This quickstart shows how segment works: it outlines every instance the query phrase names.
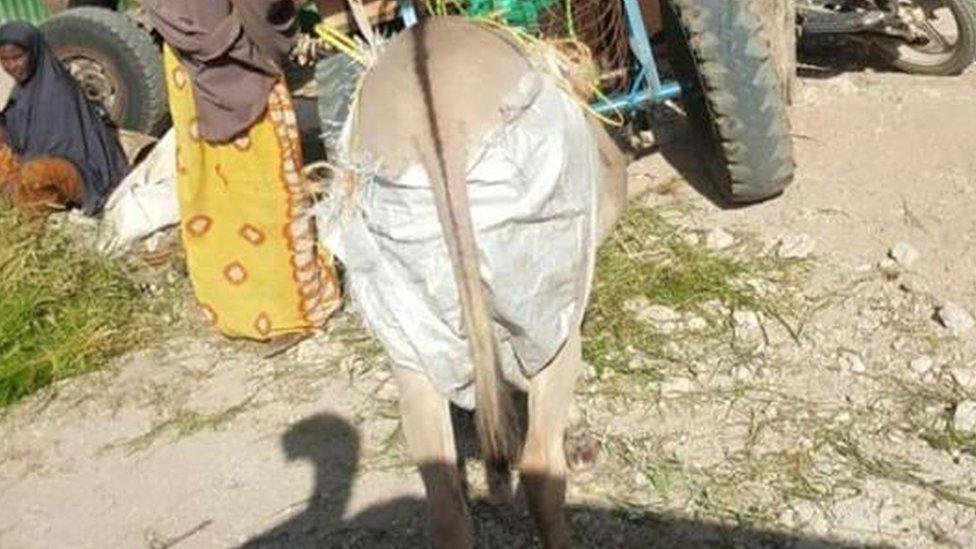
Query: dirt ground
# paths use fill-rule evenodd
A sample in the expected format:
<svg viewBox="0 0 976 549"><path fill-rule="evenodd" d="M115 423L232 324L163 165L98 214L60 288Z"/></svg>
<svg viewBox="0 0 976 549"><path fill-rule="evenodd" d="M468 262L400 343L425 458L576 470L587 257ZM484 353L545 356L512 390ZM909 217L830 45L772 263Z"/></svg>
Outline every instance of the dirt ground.
<svg viewBox="0 0 976 549"><path fill-rule="evenodd" d="M952 334L935 317L948 301L971 314L976 304L976 71L948 80L860 70L835 74L808 71L793 115L798 175L795 184L779 199L747 208L723 209L704 196L684 132L665 123L656 133L663 146L631 166L632 187L652 191L634 200L668 218L685 241L736 258L771 254L806 264L801 283L769 282L806 305L802 328L785 335L768 314L733 314L728 338L749 344L748 353L723 354L701 339L673 336L674 353L697 358L662 363L644 391L615 394L610 376L589 371L579 389L581 413L604 445L596 463L572 474L569 510L579 547L976 547L976 439L955 428L963 402L976 398L976 329ZM392 383L376 350L345 317L326 334L270 361L209 336L190 333L125 358L108 371L70 380L7 411L0 421L0 548L416 547L422 546L422 485L402 459ZM475 509L483 547L520 547L534 544L522 510L514 517L480 502ZM886 261L891 247L909 243L918 258Z"/></svg>

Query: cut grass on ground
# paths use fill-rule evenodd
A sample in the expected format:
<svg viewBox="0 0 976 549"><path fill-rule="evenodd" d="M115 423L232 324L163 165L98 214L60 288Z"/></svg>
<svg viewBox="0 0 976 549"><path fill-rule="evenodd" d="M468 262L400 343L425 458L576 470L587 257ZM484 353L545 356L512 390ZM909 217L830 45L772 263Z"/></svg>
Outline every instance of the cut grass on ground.
<svg viewBox="0 0 976 549"><path fill-rule="evenodd" d="M717 337L727 329L734 311L759 312L779 323L796 338L795 320L788 323L784 318L801 316L788 309L796 304L783 302L778 296L764 295L763 288L781 286L784 280L798 275L805 267L803 263L785 261L756 253L744 254L717 253L687 239L688 233L679 229L654 208L634 202L612 237L600 252L593 298L584 328L585 341L584 356L599 372L624 368L634 357L635 351L650 357L667 359L666 344L681 336L672 332L663 332L654 324L641 321L627 310L636 298L646 306L663 306L680 314L704 319L709 327L706 331Z"/></svg>
<svg viewBox="0 0 976 549"><path fill-rule="evenodd" d="M818 354L819 331L803 329L819 311L838 306L857 290L863 304L866 279L819 297L806 292L813 263L781 259L744 234L735 246L722 251L708 250L693 231L679 226L665 211L635 202L601 253L585 334L584 354L593 367L578 393L593 425L603 425L604 462L576 477L579 491L638 513L671 512L743 527L796 528L831 528L839 505L857 508L873 506L878 487L909 492L952 510L976 508L976 495L962 470L953 470L947 456L959 463L974 452L974 439L952 429L956 404L971 397L951 376L933 374L933 381L903 380L886 371L875 376L832 371L833 362ZM893 333L926 333L905 321L890 304L881 311L895 319L881 327ZM805 391L805 386L838 387L841 379L845 390ZM925 445L947 453L930 453L921 458Z"/></svg>
<svg viewBox="0 0 976 549"><path fill-rule="evenodd" d="M122 263L105 259L93 251L84 249L72 239L70 226L53 224L42 233L37 225L0 205L0 407L8 405L56 381L104 366L109 360L144 341L153 323L148 306L153 298L140 290Z"/></svg>

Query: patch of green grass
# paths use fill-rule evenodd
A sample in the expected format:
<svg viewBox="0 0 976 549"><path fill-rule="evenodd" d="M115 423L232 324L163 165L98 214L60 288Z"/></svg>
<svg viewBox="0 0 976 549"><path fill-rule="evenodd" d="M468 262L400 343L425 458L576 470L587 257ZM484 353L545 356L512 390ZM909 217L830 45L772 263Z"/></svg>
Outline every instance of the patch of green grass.
<svg viewBox="0 0 976 549"><path fill-rule="evenodd" d="M902 379L890 369L845 379L851 390L805 392L806 385L818 382L820 368L832 384L847 373L834 371L833 358L820 352L823 322L813 322L821 312L859 310L867 303L886 335L914 341L925 352L927 325L904 313L875 284L886 284L872 275L834 281L812 280L812 263L780 259L744 234L733 248L716 252L703 247L670 211L634 204L621 226L600 252L593 299L584 333L586 359L596 370L579 393L610 427L603 439L604 460L582 490L622 508L657 512L662 509L742 527L805 528L807 524L831 524L839 518L833 512L842 501L858 508L876 503L870 488L881 484L893 490L923 491L945 503L971 509L976 502L966 478L937 469L950 456L959 463L976 448L976 439L952 429L954 406L972 397L959 383L935 371L925 381ZM950 455L934 461L919 458L920 439ZM679 314L645 314L656 304ZM739 311L756 311L761 316L735 315Z"/></svg>
<svg viewBox="0 0 976 549"><path fill-rule="evenodd" d="M608 440L607 450L616 462L623 464L624 478L615 479L625 488L619 488L616 496L629 499L631 505L638 507L667 507L741 525L774 524L790 505L802 502L824 507L857 494L858 484L849 472L840 471L817 459L817 445L821 443L819 431L808 444L774 448L754 448L747 444L744 448L729 448L723 457L705 465L690 465L662 448L675 447L675 441L656 435L617 435ZM634 486L634 473L645 480L645 486Z"/></svg>
<svg viewBox="0 0 976 549"><path fill-rule="evenodd" d="M857 471L866 475L920 488L943 500L976 510L976 498L969 497L963 493L964 488L949 486L940 481L933 481L924 479L918 466L911 462L890 457L877 455L870 455L864 452L855 439L847 433L838 433L831 442L835 452L850 463Z"/></svg>
<svg viewBox="0 0 976 549"><path fill-rule="evenodd" d="M918 435L934 449L952 452L958 452L976 456L976 434L960 432L955 430L952 426L951 418L946 420L945 426L938 428L932 428L924 430Z"/></svg>
<svg viewBox="0 0 976 549"><path fill-rule="evenodd" d="M329 329L330 338L348 347L351 354L360 358L371 366L380 365L385 359L385 352L380 342L369 334L362 319L355 315L347 313L343 313L335 316L330 322Z"/></svg>
<svg viewBox="0 0 976 549"><path fill-rule="evenodd" d="M648 305L661 305L682 313L690 313L703 318L718 332L726 331L719 325L730 323L729 312L739 310L759 311L782 324L796 338L795 330L785 321L776 299L764 295L758 287L774 277L787 276L799 263L784 261L760 254L730 254L711 251L686 239L681 230L651 207L634 203L615 233L599 253L594 294L584 329L585 340L584 353L586 359L600 372L629 364L635 349L652 358L669 359L663 347L676 336L662 333L652 325L637 320L627 310L627 303L643 297Z"/></svg>
<svg viewBox="0 0 976 549"><path fill-rule="evenodd" d="M885 380L887 391L899 406L905 432L916 434L932 448L952 453L965 453L976 457L976 434L956 431L953 426L954 411L958 403L970 398L970 394L956 383L947 378L928 383L923 383L908 379L894 378Z"/></svg>
<svg viewBox="0 0 976 549"><path fill-rule="evenodd" d="M99 368L111 359L141 343L149 334L152 321L147 309L153 298L138 288L125 265L102 257L95 251L85 249L72 238L71 227L51 224L45 229L21 215L0 206L0 407L8 405L58 380Z"/></svg>
<svg viewBox="0 0 976 549"><path fill-rule="evenodd" d="M976 505L969 486L949 480L915 462L913 458L880 441L877 423L901 423L886 409L870 404L846 408L754 386L729 412L728 425L749 425L743 446L730 445L720 457L699 464L688 463L671 453L683 444L673 433L622 433L609 436L604 449L614 465L604 472L616 501L634 508L668 508L739 525L775 525L797 508L816 509L827 518L838 502L862 497L869 482L894 483L922 490L943 501L971 509ZM931 435L953 450L965 452L966 440L950 430L925 430L920 436Z"/></svg>

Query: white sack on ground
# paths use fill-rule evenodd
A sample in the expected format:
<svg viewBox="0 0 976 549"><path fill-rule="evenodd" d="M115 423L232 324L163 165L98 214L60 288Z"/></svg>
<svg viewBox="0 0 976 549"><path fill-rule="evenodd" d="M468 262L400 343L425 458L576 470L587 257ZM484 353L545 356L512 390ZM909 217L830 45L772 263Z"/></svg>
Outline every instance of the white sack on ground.
<svg viewBox="0 0 976 549"><path fill-rule="evenodd" d="M146 158L127 175L110 197L105 207L102 220L102 231L98 247L105 252L114 252L127 249L136 242L164 229L178 224L180 219L177 192L176 141L174 132L170 130L156 145Z"/></svg>
<svg viewBox="0 0 976 549"><path fill-rule="evenodd" d="M595 260L598 188L602 168L596 144L582 112L551 78L532 75L510 101L513 113L522 113L491 135L480 150L469 150L468 188L481 256L481 267L494 311L500 359L507 379L519 386L549 363L582 319ZM366 176L356 197L336 196L322 205L320 224L323 240L347 267L348 290L374 334L382 341L395 364L426 373L441 392L463 407L473 408L473 370L461 326L461 312L452 268L437 216L433 195L423 167L417 163L401 173ZM354 130L347 127L345 146Z"/></svg>

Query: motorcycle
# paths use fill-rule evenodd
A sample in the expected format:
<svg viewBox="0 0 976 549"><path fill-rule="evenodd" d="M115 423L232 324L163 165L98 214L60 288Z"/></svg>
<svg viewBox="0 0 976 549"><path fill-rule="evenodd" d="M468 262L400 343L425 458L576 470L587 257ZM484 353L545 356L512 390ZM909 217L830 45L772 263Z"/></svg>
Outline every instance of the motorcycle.
<svg viewBox="0 0 976 549"><path fill-rule="evenodd" d="M843 36L866 43L889 65L909 73L935 75L957 75L976 61L976 8L971 0L798 0L798 23L801 36Z"/></svg>

